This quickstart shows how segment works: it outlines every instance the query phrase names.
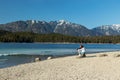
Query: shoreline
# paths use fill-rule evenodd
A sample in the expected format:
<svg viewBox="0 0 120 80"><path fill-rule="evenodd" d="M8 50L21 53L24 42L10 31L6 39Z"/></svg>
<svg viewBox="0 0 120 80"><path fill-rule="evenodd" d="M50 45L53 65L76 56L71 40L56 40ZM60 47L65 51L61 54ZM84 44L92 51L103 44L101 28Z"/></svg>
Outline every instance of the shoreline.
<svg viewBox="0 0 120 80"><path fill-rule="evenodd" d="M1 43L15 43L28 44L33 43L38 44L36 43L43 44L120 44L120 43L81 43L77 42L79 43L71 42L0 42Z"/></svg>
<svg viewBox="0 0 120 80"><path fill-rule="evenodd" d="M38 62L28 63L15 66L7 68L0 69L0 80L72 80L70 79L75 80L119 80L120 73L119 68L120 70L120 56L114 56L117 55L115 54L120 55L120 51L113 51L111 52L104 52L93 54L87 54L87 57L83 58L79 58L78 56L74 55L75 56L70 56L55 58L48 60L46 60ZM101 55L103 56L100 56Z"/></svg>
<svg viewBox="0 0 120 80"><path fill-rule="evenodd" d="M7 55L3 56L5 55L1 56L0 57L1 57L0 61L1 61L5 62L3 61L7 62L3 64L0 64L0 69L9 68L9 67L18 66L23 64L24 66L24 64L33 63L35 62L35 58L40 58L40 61L44 61L47 60L48 57L52 57L50 58L55 59L65 57L73 56L77 56L79 54L74 53L76 54L71 54L57 55L43 55L33 54L29 55L25 54L19 54ZM118 52L119 51L120 53L120 50L116 50L114 51L106 51L96 52L86 53L86 55L92 55L92 54L96 55L102 53ZM14 62L12 58L15 58L15 60ZM1 66L4 65L6 66ZM17 62L18 61L20 62Z"/></svg>

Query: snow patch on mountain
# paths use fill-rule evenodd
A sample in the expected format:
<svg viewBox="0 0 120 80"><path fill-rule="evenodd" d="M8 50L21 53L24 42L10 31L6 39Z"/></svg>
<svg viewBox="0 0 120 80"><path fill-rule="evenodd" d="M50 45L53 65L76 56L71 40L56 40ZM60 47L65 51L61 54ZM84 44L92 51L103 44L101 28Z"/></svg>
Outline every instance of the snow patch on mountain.
<svg viewBox="0 0 120 80"><path fill-rule="evenodd" d="M59 20L58 23L58 25L69 24L70 24L70 22L63 20Z"/></svg>
<svg viewBox="0 0 120 80"><path fill-rule="evenodd" d="M32 25L33 24L38 23L38 21L36 20L31 20Z"/></svg>

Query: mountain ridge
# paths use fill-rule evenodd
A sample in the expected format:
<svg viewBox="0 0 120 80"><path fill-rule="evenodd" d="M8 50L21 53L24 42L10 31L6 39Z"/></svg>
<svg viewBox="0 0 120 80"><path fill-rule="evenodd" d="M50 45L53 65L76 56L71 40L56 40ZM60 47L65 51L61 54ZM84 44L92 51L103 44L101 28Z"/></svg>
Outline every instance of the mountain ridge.
<svg viewBox="0 0 120 80"><path fill-rule="evenodd" d="M57 33L66 35L77 36L96 36L111 35L120 35L120 24L107 25L103 25L98 27L92 28L94 29L89 29L86 27L80 24L73 23L68 21L63 20L53 21L46 22L46 21L30 20L22 21L21 19L20 21L16 21L4 24L0 24L0 30L3 30L13 32L31 32L40 34L44 34Z"/></svg>

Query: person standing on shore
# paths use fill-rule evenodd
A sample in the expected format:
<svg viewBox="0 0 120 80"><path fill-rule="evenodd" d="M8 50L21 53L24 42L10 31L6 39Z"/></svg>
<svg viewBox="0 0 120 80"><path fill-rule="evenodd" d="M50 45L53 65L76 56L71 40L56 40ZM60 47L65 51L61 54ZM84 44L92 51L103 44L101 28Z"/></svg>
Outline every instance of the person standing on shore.
<svg viewBox="0 0 120 80"><path fill-rule="evenodd" d="M79 46L81 47L77 49L79 54L79 56L84 57L86 57L86 53L85 55L86 50L84 46L82 45Z"/></svg>

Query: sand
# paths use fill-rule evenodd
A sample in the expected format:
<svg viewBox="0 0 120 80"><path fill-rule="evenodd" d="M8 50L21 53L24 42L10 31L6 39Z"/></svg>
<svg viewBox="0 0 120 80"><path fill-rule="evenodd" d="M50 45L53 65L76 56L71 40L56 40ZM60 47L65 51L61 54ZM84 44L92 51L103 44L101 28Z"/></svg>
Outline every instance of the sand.
<svg viewBox="0 0 120 80"><path fill-rule="evenodd" d="M12 67L0 69L0 80L120 80L120 56L116 57L120 52L120 51L116 51L118 52L109 52L94 54L87 54L87 57L85 58L78 58L78 56L71 56L59 58L53 59L37 62L24 64ZM105 56L99 56L102 54L108 54Z"/></svg>

